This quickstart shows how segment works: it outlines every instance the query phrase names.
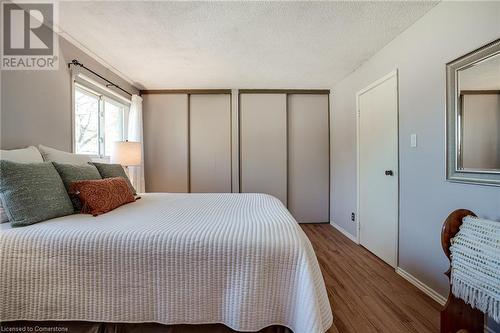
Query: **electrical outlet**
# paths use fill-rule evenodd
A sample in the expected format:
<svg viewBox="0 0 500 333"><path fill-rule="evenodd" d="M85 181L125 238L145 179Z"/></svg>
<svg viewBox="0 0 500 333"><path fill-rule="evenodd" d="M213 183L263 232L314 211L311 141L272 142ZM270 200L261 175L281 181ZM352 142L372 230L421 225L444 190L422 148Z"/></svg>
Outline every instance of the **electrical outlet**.
<svg viewBox="0 0 500 333"><path fill-rule="evenodd" d="M353 211L351 214L351 221L354 222L355 222L355 214Z"/></svg>

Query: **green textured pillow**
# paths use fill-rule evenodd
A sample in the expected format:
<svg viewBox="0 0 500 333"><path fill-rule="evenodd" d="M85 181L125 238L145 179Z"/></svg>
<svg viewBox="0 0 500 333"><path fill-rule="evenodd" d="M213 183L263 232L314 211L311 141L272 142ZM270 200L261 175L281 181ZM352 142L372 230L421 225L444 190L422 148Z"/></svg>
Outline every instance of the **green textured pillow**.
<svg viewBox="0 0 500 333"><path fill-rule="evenodd" d="M122 166L119 164L96 163L95 163L92 163L98 170L100 174L103 179L107 178L122 177L126 180L127 183L134 195L137 195L136 191L132 185Z"/></svg>
<svg viewBox="0 0 500 333"><path fill-rule="evenodd" d="M73 206L62 181L58 173L51 162L39 163L18 163L5 160L0 160L0 197L2 198L3 204L12 226L24 226L54 218L69 215L73 213Z"/></svg>
<svg viewBox="0 0 500 333"><path fill-rule="evenodd" d="M69 193L69 188L72 182L80 180L97 180L102 178L99 172L95 166L91 164L73 165L75 164L65 164L54 162L52 163L59 174L62 180L72 202L75 212L80 212L82 208L82 205L77 195Z"/></svg>

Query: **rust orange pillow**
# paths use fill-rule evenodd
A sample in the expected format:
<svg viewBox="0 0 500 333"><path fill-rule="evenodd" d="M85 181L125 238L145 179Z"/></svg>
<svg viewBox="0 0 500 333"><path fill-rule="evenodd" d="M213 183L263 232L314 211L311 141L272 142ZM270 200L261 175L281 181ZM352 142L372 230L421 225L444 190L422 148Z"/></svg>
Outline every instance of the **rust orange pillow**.
<svg viewBox="0 0 500 333"><path fill-rule="evenodd" d="M89 213L95 216L103 214L112 210L122 205L136 201L133 194L125 179L121 177L116 177L114 178L110 178L95 180L85 180L75 181L71 183L69 192L77 195L82 204L82 213Z"/></svg>

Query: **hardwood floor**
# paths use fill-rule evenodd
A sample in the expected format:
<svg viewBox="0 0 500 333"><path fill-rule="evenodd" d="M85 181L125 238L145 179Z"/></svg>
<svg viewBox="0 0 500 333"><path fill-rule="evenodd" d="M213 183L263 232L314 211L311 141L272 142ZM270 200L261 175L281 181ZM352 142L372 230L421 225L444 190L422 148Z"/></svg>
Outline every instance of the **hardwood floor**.
<svg viewBox="0 0 500 333"><path fill-rule="evenodd" d="M404 332L439 332L439 313L441 306L397 274L392 268L367 250L348 239L329 224L301 224L303 229L311 241L317 255L325 281L334 317L334 326L328 332L351 333L387 332L391 333Z"/></svg>

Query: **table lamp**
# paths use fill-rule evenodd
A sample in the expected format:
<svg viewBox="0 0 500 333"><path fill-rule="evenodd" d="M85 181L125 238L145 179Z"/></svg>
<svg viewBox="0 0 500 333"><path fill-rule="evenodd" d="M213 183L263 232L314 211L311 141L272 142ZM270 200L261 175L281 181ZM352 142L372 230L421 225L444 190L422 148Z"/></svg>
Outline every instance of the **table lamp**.
<svg viewBox="0 0 500 333"><path fill-rule="evenodd" d="M111 155L110 162L120 164L125 167L128 174L128 166L137 166L141 165L141 142L133 142L126 140L128 141L121 141L113 142L111 151Z"/></svg>

